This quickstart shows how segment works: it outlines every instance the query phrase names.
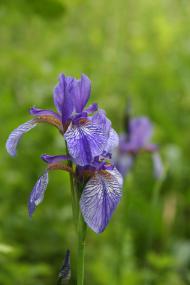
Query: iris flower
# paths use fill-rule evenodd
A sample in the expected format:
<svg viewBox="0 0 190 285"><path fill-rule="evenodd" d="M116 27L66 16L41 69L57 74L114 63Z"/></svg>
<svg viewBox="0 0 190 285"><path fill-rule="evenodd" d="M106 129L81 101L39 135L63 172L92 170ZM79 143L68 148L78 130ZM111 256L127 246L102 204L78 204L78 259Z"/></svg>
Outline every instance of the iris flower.
<svg viewBox="0 0 190 285"><path fill-rule="evenodd" d="M121 197L122 179L121 175L110 160L112 150L118 145L119 141L118 135L111 126L111 122L106 116L105 112L98 108L97 104L93 104L85 108L90 96L91 88L91 84L89 78L83 74L79 80L72 77L67 77L62 74L59 78L59 82L54 90L53 98L57 111L47 110L35 108L31 108L30 113L34 118L15 129L10 135L7 141L6 146L8 153L13 156L16 155L16 148L23 134L29 131L40 123L44 122L52 125L56 127L64 138L68 149L68 153L61 155L49 155L45 154L40 157L47 163L47 167L44 172L37 181L31 193L28 204L29 215L32 215L38 204L42 202L48 183L49 172L53 170L62 170L70 172L76 183L80 182L84 186L80 198L80 205L82 214L86 223L97 233L102 232L107 225ZM68 161L74 164L74 168L69 167Z"/></svg>
<svg viewBox="0 0 190 285"><path fill-rule="evenodd" d="M117 163L117 167L120 172L124 177L128 172L131 167L132 167L134 160L140 153L144 152L148 152L152 154L154 169L154 174L158 179L163 173L163 168L161 160L159 153L159 149L157 145L151 143L151 140L153 132L153 128L151 123L147 117L137 117L132 119L128 118L126 125L126 133L120 136L118 151L117 158L116 157Z"/></svg>
<svg viewBox="0 0 190 285"><path fill-rule="evenodd" d="M93 116L89 116L99 109L98 108L97 104L93 104L84 110L90 96L91 88L91 84L89 78L83 74L80 80L71 77L67 77L61 73L59 80L59 82L55 88L53 97L57 112L50 110L39 109L34 107L30 109L30 114L34 116L35 118L21 125L13 131L8 140L6 145L8 153L13 156L16 155L16 148L19 141L23 134L29 131L39 123L44 122L54 125L61 133L66 141L70 154L77 165L85 165L93 160L93 158L101 154L107 142L109 136L110 128L106 129L101 125L96 123Z"/></svg>

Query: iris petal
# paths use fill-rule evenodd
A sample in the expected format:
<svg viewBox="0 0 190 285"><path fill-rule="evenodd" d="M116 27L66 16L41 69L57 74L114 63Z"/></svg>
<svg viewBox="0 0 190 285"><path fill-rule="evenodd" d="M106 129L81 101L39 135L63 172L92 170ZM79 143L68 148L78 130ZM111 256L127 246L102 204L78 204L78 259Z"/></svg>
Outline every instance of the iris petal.
<svg viewBox="0 0 190 285"><path fill-rule="evenodd" d="M81 210L85 221L91 229L97 233L101 233L107 227L108 223L111 218L113 213L121 198L122 194L121 188L122 188L123 181L121 176L115 167L115 170L105 171L101 171L95 174L87 183L82 193L80 201Z"/></svg>
<svg viewBox="0 0 190 285"><path fill-rule="evenodd" d="M17 128L11 132L6 143L6 147L7 151L11 156L15 156L16 154L16 149L18 144L20 140L23 135L24 134L29 131L37 125L37 123L36 119L33 119L21 125Z"/></svg>
<svg viewBox="0 0 190 285"><path fill-rule="evenodd" d="M72 89L73 94L75 109L77 113L78 113L82 112L84 108L87 103L90 96L91 88L91 82L89 78L85 75L83 73L80 80L75 80L73 86L73 91Z"/></svg>
<svg viewBox="0 0 190 285"><path fill-rule="evenodd" d="M109 153L110 152L112 152L114 148L116 148L118 146L119 142L119 137L116 131L112 128L111 127L109 134L108 140L106 146L104 150Z"/></svg>
<svg viewBox="0 0 190 285"><path fill-rule="evenodd" d="M139 148L143 148L149 141L152 135L152 125L149 120L145 117L138 117L140 118L135 118L131 120L129 128L130 128L130 142L134 149L138 150Z"/></svg>
<svg viewBox="0 0 190 285"><path fill-rule="evenodd" d="M29 199L28 206L29 215L32 216L33 213L38 205L43 201L44 195L45 192L48 184L48 171L45 171L43 175L39 178L34 187L32 191Z"/></svg>
<svg viewBox="0 0 190 285"><path fill-rule="evenodd" d="M102 153L107 142L108 137L102 129L101 127L94 124L90 121L86 119L83 120L85 121L79 121L79 124L74 125L72 122L64 135L69 151L70 154L74 160L76 164L83 166L91 163L94 158Z"/></svg>
<svg viewBox="0 0 190 285"><path fill-rule="evenodd" d="M92 104L87 108L84 110L89 114L90 114L98 110L98 106L97 103L94 103Z"/></svg>
<svg viewBox="0 0 190 285"><path fill-rule="evenodd" d="M132 155L128 154L119 154L117 158L117 161L116 166L119 171L122 175L124 178L127 175L132 166L134 162L134 157Z"/></svg>
<svg viewBox="0 0 190 285"><path fill-rule="evenodd" d="M41 155L42 160L46 162L47 163L56 163L62 161L69 160L70 158L70 156L68 155L56 155L52 156L54 155L42 154L44 155Z"/></svg>
<svg viewBox="0 0 190 285"><path fill-rule="evenodd" d="M92 121L94 124L101 125L105 132L109 133L111 128L111 122L106 116L106 114L104 110L100 109L99 108L98 112L95 113L92 118Z"/></svg>
<svg viewBox="0 0 190 285"><path fill-rule="evenodd" d="M34 116L40 117L41 116L52 116L61 121L61 116L55 112L51 110L42 109L34 107L33 106L30 110L30 114Z"/></svg>
<svg viewBox="0 0 190 285"><path fill-rule="evenodd" d="M119 137L115 130L112 128L111 127L111 122L106 116L106 114L104 110L100 109L92 118L92 122L96 124L101 125L105 132L108 133L108 140L106 145L104 149L107 152L112 152L112 150L118 146L119 142Z"/></svg>
<svg viewBox="0 0 190 285"><path fill-rule="evenodd" d="M74 106L73 103L73 84L75 80L75 79L71 77L67 77L63 74L61 74L59 78L59 82L55 88L53 98L54 96L54 103L58 111L62 116L62 122L65 123L72 113L73 111Z"/></svg>

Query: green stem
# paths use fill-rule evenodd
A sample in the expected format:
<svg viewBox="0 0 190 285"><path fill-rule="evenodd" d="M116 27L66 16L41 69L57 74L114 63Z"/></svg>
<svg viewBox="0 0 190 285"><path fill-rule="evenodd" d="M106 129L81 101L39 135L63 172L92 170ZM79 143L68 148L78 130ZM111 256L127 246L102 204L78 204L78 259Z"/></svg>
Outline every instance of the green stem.
<svg viewBox="0 0 190 285"><path fill-rule="evenodd" d="M77 285L83 285L84 283L84 262L85 248L85 244L86 232L87 226L84 220L81 212L79 202L80 204L80 197L84 187L84 183L78 183L74 177L72 173L70 173L70 181L71 191L72 207L74 224L75 224L77 232L77 239L78 237L77 244ZM68 161L68 165L73 171L73 166L72 161ZM68 149L66 143L66 151L68 155Z"/></svg>
<svg viewBox="0 0 190 285"><path fill-rule="evenodd" d="M78 189L75 189L73 173L72 174L70 171L69 176L70 180L71 196L72 207L73 219L74 223L76 227L76 231L77 229L78 212L78 199L76 197L76 190ZM68 161L68 166L72 169L72 173L73 171L73 165L72 161ZM67 143L66 146L66 152L68 156L69 151L68 153Z"/></svg>
<svg viewBox="0 0 190 285"><path fill-rule="evenodd" d="M85 243L86 231L87 227L82 216L81 212L79 213L78 222L78 241L77 258L77 285L83 285L84 283L84 265L85 247Z"/></svg>

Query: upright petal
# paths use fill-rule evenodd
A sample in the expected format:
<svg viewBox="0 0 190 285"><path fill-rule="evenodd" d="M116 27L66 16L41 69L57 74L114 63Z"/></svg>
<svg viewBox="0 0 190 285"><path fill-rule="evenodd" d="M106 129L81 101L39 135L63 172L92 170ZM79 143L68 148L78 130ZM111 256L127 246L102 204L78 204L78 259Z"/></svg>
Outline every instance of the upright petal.
<svg viewBox="0 0 190 285"><path fill-rule="evenodd" d="M94 176L88 181L82 193L80 201L80 205L83 216L85 221L91 229L97 233L101 233L105 228L108 224L109 220L110 220L113 213L121 198L122 192L122 186L123 180L119 172L115 169L112 170L96 172Z"/></svg>
<svg viewBox="0 0 190 285"><path fill-rule="evenodd" d="M90 121L86 119L81 119L78 124L73 124L71 123L64 135L66 141L68 146L69 153L72 157L74 160L76 164L83 166L91 163L95 157L101 154L102 153L107 142L108 136L104 131L101 126L96 125L94 124Z"/></svg>
<svg viewBox="0 0 190 285"><path fill-rule="evenodd" d="M149 141L152 135L152 125L148 119L149 118L144 117L140 117L138 118L133 119L130 121L129 130L129 141L134 149L138 150L139 148L143 148Z"/></svg>
<svg viewBox="0 0 190 285"><path fill-rule="evenodd" d="M87 109L86 107L85 112L87 112L89 114L93 113L98 110L98 107L97 103L95 103L91 104Z"/></svg>
<svg viewBox="0 0 190 285"><path fill-rule="evenodd" d="M39 178L34 187L32 191L29 199L28 206L29 215L32 216L33 213L38 205L43 201L44 195L45 192L48 184L48 171L45 171L43 175Z"/></svg>
<svg viewBox="0 0 190 285"><path fill-rule="evenodd" d="M74 81L77 81L75 79L71 77L67 77L63 74L61 74L59 78L59 82L57 85L54 90L54 103L58 111L62 116L62 121L64 124L71 115L73 111L74 106L73 103L73 85Z"/></svg>
<svg viewBox="0 0 190 285"><path fill-rule="evenodd" d="M65 82L65 78L64 74L61 74L59 77L59 82L56 86L54 90L53 98L54 100L54 104L56 107L58 112L59 112L61 115L64 101L64 94Z"/></svg>
<svg viewBox="0 0 190 285"><path fill-rule="evenodd" d="M36 119L33 119L21 125L17 128L10 134L6 143L6 147L7 151L11 156L15 156L16 154L16 149L18 144L20 140L23 135L24 134L29 131L37 125L37 123Z"/></svg>
<svg viewBox="0 0 190 285"><path fill-rule="evenodd" d="M89 78L85 75L83 73L80 80L75 80L73 86L72 93L73 91L74 103L76 112L78 113L82 112L84 108L87 103L90 96L91 88L91 82Z"/></svg>

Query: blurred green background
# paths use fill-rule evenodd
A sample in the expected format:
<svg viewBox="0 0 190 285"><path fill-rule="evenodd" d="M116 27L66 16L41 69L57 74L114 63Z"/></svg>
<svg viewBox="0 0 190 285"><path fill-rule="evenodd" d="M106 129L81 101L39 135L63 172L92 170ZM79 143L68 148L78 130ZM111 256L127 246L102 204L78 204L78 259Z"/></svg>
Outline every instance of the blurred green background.
<svg viewBox="0 0 190 285"><path fill-rule="evenodd" d="M105 109L117 131L122 133L122 118L127 98L131 97L134 116L146 115L155 123L154 142L160 143L161 153L166 172L164 179L157 181L153 177L151 159L149 155L142 155L125 181L122 200L109 225L103 234L97 235L88 229L86 260L86 268L85 285L179 285L190 284L190 159L190 83L190 4L188 0L143 0L139 1L127 0L98 0L94 1L70 0L0 0L0 127L1 137L0 156L0 200L0 285L45 285L56 284L56 280L66 249L71 249L72 277L70 284L76 284L76 242L72 217L68 175L61 172L51 173L49 185L43 202L38 208L33 218L29 219L27 212L27 199L32 188L45 166L39 157L43 153L58 154L63 152L64 143L55 128L45 125L41 125L23 137L16 158L10 158L5 150L5 143L9 133L16 127L31 118L27 111L33 105L43 108L53 108L52 92L60 72L79 77L82 72L87 74L92 80L92 95L90 102L96 102Z"/></svg>

